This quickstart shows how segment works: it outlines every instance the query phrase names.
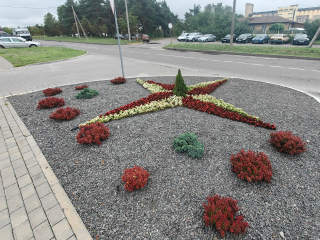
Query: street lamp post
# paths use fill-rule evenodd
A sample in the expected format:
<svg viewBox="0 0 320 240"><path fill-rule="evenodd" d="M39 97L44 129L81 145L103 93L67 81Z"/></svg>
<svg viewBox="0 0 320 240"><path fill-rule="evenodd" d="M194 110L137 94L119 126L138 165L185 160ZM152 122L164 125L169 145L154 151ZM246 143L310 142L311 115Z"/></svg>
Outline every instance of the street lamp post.
<svg viewBox="0 0 320 240"><path fill-rule="evenodd" d="M128 32L128 36L129 42L131 42L131 38L130 29L129 20L128 11L127 4L127 0L125 0L126 13L127 19Z"/></svg>
<svg viewBox="0 0 320 240"><path fill-rule="evenodd" d="M233 44L234 26L235 16L236 0L234 0L233 4L233 8L232 23L231 29L230 42L231 47Z"/></svg>

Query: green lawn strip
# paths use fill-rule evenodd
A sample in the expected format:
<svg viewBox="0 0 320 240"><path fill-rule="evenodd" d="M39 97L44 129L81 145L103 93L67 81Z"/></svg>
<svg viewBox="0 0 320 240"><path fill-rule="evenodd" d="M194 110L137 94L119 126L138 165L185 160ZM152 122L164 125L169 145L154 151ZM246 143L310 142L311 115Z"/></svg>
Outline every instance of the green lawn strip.
<svg viewBox="0 0 320 240"><path fill-rule="evenodd" d="M79 56L86 54L86 51L76 50L72 49L63 47L36 47L32 48L18 48L4 49L0 49L0 56L1 56L13 64L14 67L24 66L27 65L37 63L47 62L59 60L67 59Z"/></svg>
<svg viewBox="0 0 320 240"><path fill-rule="evenodd" d="M92 37L88 38L88 40L84 37L79 38L71 37L42 37L38 38L34 38L34 41L39 40L44 40L61 41L76 42L91 43L106 44L110 45L114 45L118 44L118 40L117 39L109 38L94 38ZM120 43L123 45L127 44L130 42L127 40L120 40ZM137 42L133 40L132 42Z"/></svg>
<svg viewBox="0 0 320 240"><path fill-rule="evenodd" d="M313 43L318 44L320 45L320 40L317 40Z"/></svg>
<svg viewBox="0 0 320 240"><path fill-rule="evenodd" d="M193 44L184 43L180 44L170 44L163 47L167 49L169 48L186 49L196 50L217 51L231 52L244 53L260 54L283 55L292 56L313 57L320 57L320 48L295 47L283 47L263 46L259 46L255 45L251 46L231 46L227 44L220 44L222 45L214 44Z"/></svg>

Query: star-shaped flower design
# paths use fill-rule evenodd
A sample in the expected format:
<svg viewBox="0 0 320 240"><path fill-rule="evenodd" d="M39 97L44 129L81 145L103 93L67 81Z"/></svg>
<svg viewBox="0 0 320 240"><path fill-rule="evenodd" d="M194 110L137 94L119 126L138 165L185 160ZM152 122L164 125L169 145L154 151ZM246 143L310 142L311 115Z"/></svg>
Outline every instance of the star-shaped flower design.
<svg viewBox="0 0 320 240"><path fill-rule="evenodd" d="M236 108L236 107L223 101L209 95L212 92L221 85L227 81L227 79L199 83L195 85L187 86L188 90L185 97L176 95L172 92L176 84L163 84L152 81L144 81L140 79L136 81L152 93L152 94L147 97L112 110L81 125L80 126L96 122L100 122L104 123L112 120L116 120L136 115L165 109L179 106L183 106L216 115L236 121L240 121L257 126L275 130L276 129L275 125L263 122L260 118L248 114L240 108Z"/></svg>

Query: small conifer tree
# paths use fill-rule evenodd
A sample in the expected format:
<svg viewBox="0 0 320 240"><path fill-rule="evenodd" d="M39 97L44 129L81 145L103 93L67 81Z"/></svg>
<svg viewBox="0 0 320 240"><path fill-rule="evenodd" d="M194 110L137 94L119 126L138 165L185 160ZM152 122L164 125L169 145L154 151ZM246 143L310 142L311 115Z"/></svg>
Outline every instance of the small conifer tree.
<svg viewBox="0 0 320 240"><path fill-rule="evenodd" d="M181 74L181 72L179 68L178 73L175 80L175 86L173 90L173 93L178 96L184 96L185 98L187 91L188 93L188 89Z"/></svg>

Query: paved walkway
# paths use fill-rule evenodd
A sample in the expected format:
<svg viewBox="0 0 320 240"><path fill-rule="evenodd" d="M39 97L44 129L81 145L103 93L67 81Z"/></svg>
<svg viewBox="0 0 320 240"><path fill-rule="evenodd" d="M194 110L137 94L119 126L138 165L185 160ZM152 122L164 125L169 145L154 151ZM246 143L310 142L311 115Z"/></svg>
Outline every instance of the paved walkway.
<svg viewBox="0 0 320 240"><path fill-rule="evenodd" d="M33 239L40 240L49 240L53 239L60 240L73 240L77 239L81 240L92 239L69 199L32 136L10 104L5 98L1 98L0 101L0 205L0 239L7 240L29 240Z"/></svg>
<svg viewBox="0 0 320 240"><path fill-rule="evenodd" d="M0 70L5 69L9 69L14 67L11 63L1 56L0 57Z"/></svg>

